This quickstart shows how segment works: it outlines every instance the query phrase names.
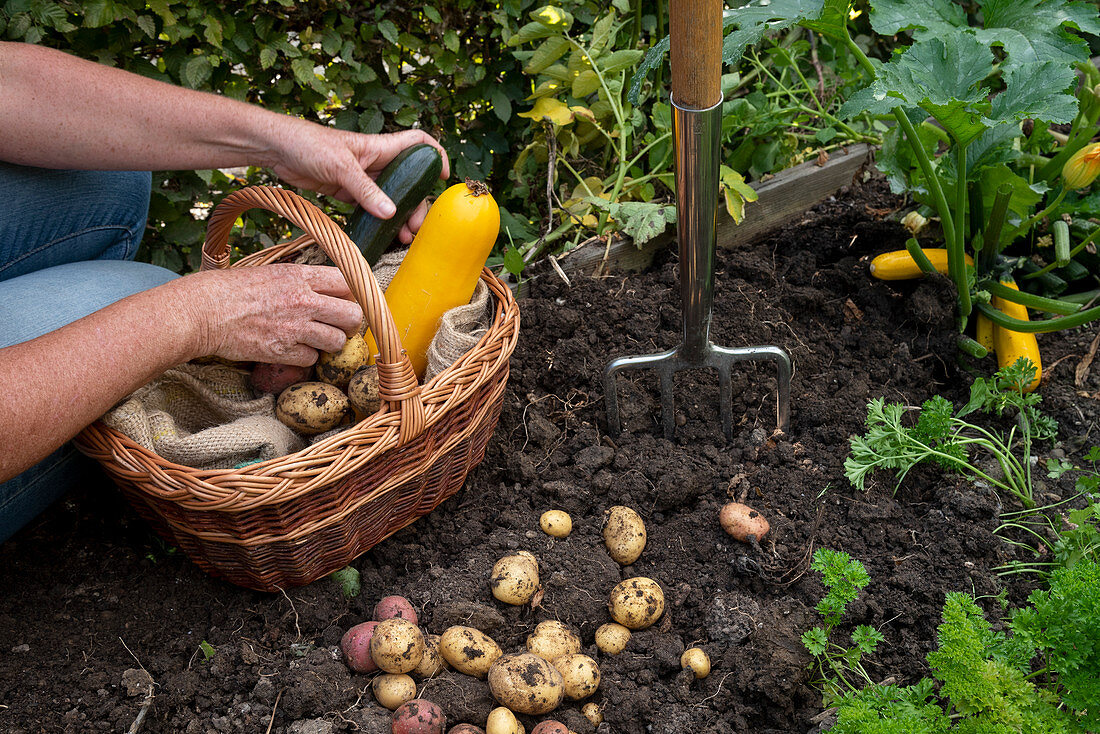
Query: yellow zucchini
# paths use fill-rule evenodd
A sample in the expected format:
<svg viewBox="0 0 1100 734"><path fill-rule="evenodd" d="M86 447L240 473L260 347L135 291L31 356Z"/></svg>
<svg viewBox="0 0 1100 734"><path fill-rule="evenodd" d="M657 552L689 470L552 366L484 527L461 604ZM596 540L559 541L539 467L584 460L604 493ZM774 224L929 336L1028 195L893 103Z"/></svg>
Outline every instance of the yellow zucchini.
<svg viewBox="0 0 1100 734"><path fill-rule="evenodd" d="M907 250L902 249L881 254L873 259L870 265L870 271L873 276L881 280L900 280L913 279L923 276L922 272ZM946 249L940 248L921 248L923 252L937 271L944 274L948 274L948 254ZM964 255L966 265L973 265L973 259L968 255Z"/></svg>
<svg viewBox="0 0 1100 734"><path fill-rule="evenodd" d="M993 323L986 317L979 312L977 314L975 328L975 339L990 352L994 352L995 350L993 339Z"/></svg>
<svg viewBox="0 0 1100 734"><path fill-rule="evenodd" d="M427 352L443 314L452 308L469 303L484 265L495 243L500 227L499 208L484 183L468 179L465 183L451 186L432 204L403 261L385 293L386 299L404 348L418 377L422 379L427 365ZM374 339L367 333L368 345L371 356L378 352Z"/></svg>
<svg viewBox="0 0 1100 734"><path fill-rule="evenodd" d="M1042 364L1035 334L1015 332L993 324L993 343L997 358L999 369L1014 363L1021 357L1027 357L1037 368L1034 381L1024 388L1024 392L1031 392L1039 385L1042 373ZM1026 307L998 297L992 297L992 306L1010 317L1025 321L1029 320ZM1012 281L1002 281L1003 284L1017 291L1017 287Z"/></svg>

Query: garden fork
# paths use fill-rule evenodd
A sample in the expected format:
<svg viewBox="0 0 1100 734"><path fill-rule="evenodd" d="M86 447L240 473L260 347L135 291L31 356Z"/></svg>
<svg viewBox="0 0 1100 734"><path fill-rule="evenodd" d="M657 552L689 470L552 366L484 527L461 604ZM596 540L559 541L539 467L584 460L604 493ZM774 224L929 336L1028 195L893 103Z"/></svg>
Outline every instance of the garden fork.
<svg viewBox="0 0 1100 734"><path fill-rule="evenodd" d="M670 0L669 13L673 130L683 337L680 345L666 352L616 358L605 368L604 385L609 433L617 436L621 429L615 378L618 372L629 369L650 369L659 374L664 435L671 440L675 426L673 391L673 374L689 369L712 368L719 372L720 414L726 438L732 437L732 397L731 372L733 363L745 360L773 360L778 368L777 423L781 432L789 429L789 401L792 366L788 353L776 346L725 348L712 344L709 339L714 287L721 126L722 120L721 61L722 0Z"/></svg>

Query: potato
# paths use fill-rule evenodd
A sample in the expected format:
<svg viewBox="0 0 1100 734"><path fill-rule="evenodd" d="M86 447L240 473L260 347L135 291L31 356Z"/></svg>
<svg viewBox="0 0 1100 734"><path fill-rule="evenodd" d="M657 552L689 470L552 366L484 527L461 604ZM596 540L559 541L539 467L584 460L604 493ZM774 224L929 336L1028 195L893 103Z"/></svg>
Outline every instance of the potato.
<svg viewBox="0 0 1100 734"><path fill-rule="evenodd" d="M423 636L419 628L407 620L397 617L378 622L370 644L370 654L377 666L385 672L394 674L411 672L420 663L425 645Z"/></svg>
<svg viewBox="0 0 1100 734"><path fill-rule="evenodd" d="M533 728L531 734L569 734L569 729L559 721L549 719L541 722Z"/></svg>
<svg viewBox="0 0 1100 734"><path fill-rule="evenodd" d="M392 618L402 618L414 625L418 625L418 617L412 604L405 597L393 595L384 597L375 606L373 612L373 619L380 622Z"/></svg>
<svg viewBox="0 0 1100 734"><path fill-rule="evenodd" d="M395 711L391 728L392 734L443 734L446 727L446 719L440 708L432 702L422 699L412 699L402 705Z"/></svg>
<svg viewBox="0 0 1100 734"><path fill-rule="evenodd" d="M282 392L276 402L276 417L283 423L303 435L314 435L334 429L351 416L348 398L339 388L322 382L303 382L291 386Z"/></svg>
<svg viewBox="0 0 1100 734"><path fill-rule="evenodd" d="M632 632L626 627L617 623L607 623L600 626L595 633L595 642L599 650L605 654L614 655L621 653L629 642Z"/></svg>
<svg viewBox="0 0 1100 734"><path fill-rule="evenodd" d="M370 642L378 623L374 621L368 621L354 626L345 632L340 641L340 648L346 663L354 672L367 673L376 671L378 668L370 654Z"/></svg>
<svg viewBox="0 0 1100 734"><path fill-rule="evenodd" d="M682 669L689 669L693 671L696 679L701 679L707 677L711 670L711 663L709 657L705 651L698 647L685 650L681 656L680 661Z"/></svg>
<svg viewBox="0 0 1100 734"><path fill-rule="evenodd" d="M546 534L559 539L565 538L571 533L572 527L572 523L571 518L568 513L560 510L550 510L543 513L540 518L540 527Z"/></svg>
<svg viewBox="0 0 1100 734"><path fill-rule="evenodd" d="M491 666L502 654L500 647L489 636L474 628L462 626L453 626L443 632L440 642L440 651L445 661L460 672L480 678L486 677Z"/></svg>
<svg viewBox="0 0 1100 734"><path fill-rule="evenodd" d="M427 679L440 674L449 667L440 652L440 643L441 637L438 635L430 634L425 637L425 645L421 661L412 672L415 676Z"/></svg>
<svg viewBox="0 0 1100 734"><path fill-rule="evenodd" d="M499 707L492 710L488 716L486 724L486 734L519 734L523 731L523 727L518 721L512 711L505 707Z"/></svg>
<svg viewBox="0 0 1100 734"><path fill-rule="evenodd" d="M603 721L603 716L599 705L594 702L588 702L581 708L581 712L585 717L594 727L598 727Z"/></svg>
<svg viewBox="0 0 1100 734"><path fill-rule="evenodd" d="M528 651L550 662L564 655L578 653L581 648L581 640L575 632L561 622L554 620L548 620L538 624L533 632L527 637L526 646Z"/></svg>
<svg viewBox="0 0 1100 734"><path fill-rule="evenodd" d="M500 558L494 565L490 582L493 596L503 602L514 605L522 605L528 603L539 588L538 565L532 554L524 552Z"/></svg>
<svg viewBox="0 0 1100 734"><path fill-rule="evenodd" d="M321 352L316 365L318 378L323 382L334 385L342 390L346 388L355 372L367 363L369 356L368 347L362 335L356 334L347 339L343 347L339 352L333 353Z"/></svg>
<svg viewBox="0 0 1100 734"><path fill-rule="evenodd" d="M770 528L768 521L759 513L746 505L740 503L732 502L722 506L719 515L719 520L723 530L737 540L748 543L751 536L758 542L766 535Z"/></svg>
<svg viewBox="0 0 1100 734"><path fill-rule="evenodd" d="M515 712L532 715L545 714L554 709L561 703L564 693L562 676L556 668L544 659L529 653L504 655L494 662L488 673L490 692L498 702Z"/></svg>
<svg viewBox="0 0 1100 734"><path fill-rule="evenodd" d="M374 678L372 682L372 688L376 701L385 708L392 710L396 709L406 702L416 697L416 684L410 676L403 674L383 674Z"/></svg>
<svg viewBox="0 0 1100 734"><path fill-rule="evenodd" d="M377 412L381 406L381 400L379 396L379 379L376 365L365 365L356 371L351 378L346 389L351 404L362 417L367 417Z"/></svg>
<svg viewBox="0 0 1100 734"><path fill-rule="evenodd" d="M644 629L652 625L660 617L664 610L664 594L659 584L654 580L643 577L635 577L619 583L611 592L608 606L612 617L615 621L632 630Z"/></svg>
<svg viewBox="0 0 1100 734"><path fill-rule="evenodd" d="M565 696L572 700L581 700L594 694L598 687L601 679L601 675L597 664L591 657L581 654L572 654L557 658L553 664L561 675L563 680Z"/></svg>
<svg viewBox="0 0 1100 734"><path fill-rule="evenodd" d="M470 724L464 723L463 724L459 724L453 727L449 730L448 734L485 734L485 731L479 727Z"/></svg>
<svg viewBox="0 0 1100 734"><path fill-rule="evenodd" d="M633 509L623 506L614 506L605 511L602 535L606 546L613 560L622 565L629 565L635 562L641 554L646 544L647 534L643 520Z"/></svg>
<svg viewBox="0 0 1100 734"><path fill-rule="evenodd" d="M304 367L293 365L265 363L261 362L254 366L251 373L251 383L254 390L258 393L268 393L278 395L291 385L308 380L312 373L312 366Z"/></svg>

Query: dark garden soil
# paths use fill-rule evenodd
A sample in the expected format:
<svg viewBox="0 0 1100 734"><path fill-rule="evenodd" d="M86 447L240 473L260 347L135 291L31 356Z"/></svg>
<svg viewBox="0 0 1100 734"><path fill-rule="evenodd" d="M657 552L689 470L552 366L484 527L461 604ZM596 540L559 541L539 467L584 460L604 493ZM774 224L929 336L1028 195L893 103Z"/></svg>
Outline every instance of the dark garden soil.
<svg viewBox="0 0 1100 734"><path fill-rule="evenodd" d="M389 731L389 715L372 700L367 675L352 674L339 659L336 646L344 630L367 618L379 597L400 593L413 601L430 633L458 623L481 627L507 651L519 649L537 622L555 618L575 626L603 672L597 700L606 718L600 732L809 732L821 705L799 636L815 623L822 586L807 562L817 546L843 550L864 562L872 578L846 620L880 628L886 641L867 665L871 677L911 682L923 675L946 590L1023 599L1029 586L995 574L1015 552L994 534L1002 504L993 496L937 469L916 469L895 494L891 478L879 474L867 493L854 491L841 473L849 436L860 431L868 399L879 396L915 405L937 392L961 402L971 378L955 365L950 285L943 279L886 284L868 278L867 256L903 246L903 231L887 216L901 204L874 182L840 194L754 246L720 254L712 339L726 346L776 344L789 349L795 364L790 435L774 435L774 370L748 365L734 373L734 440L723 439L716 407L717 380L704 372L677 378L679 435L670 443L659 436L659 405L652 375L620 381L620 402L627 431L615 440L606 436L600 374L609 358L669 348L681 338L675 257L666 256L644 275L573 276L571 287L551 272L537 277L522 305L523 328L499 425L483 462L455 498L358 559L363 593L347 602L331 579L280 594L252 593L209 578L152 535L114 490L93 479L0 549L0 732L127 732L135 720L153 678L156 698L140 728L144 733ZM1098 438L1100 365L1076 388L1073 375L1096 330L1040 337L1048 372L1043 407L1061 422L1058 451L1073 459ZM618 657L597 654L592 632L609 619L605 598L618 580L650 575L666 590L667 610L658 625L636 634ZM539 557L545 594L538 609L506 607L489 594L488 571L497 557L524 548ZM645 517L650 537L644 555L628 569L611 562L600 541L602 512L612 504L630 505ZM422 696L441 704L450 722L483 723L493 705L484 682L451 673L423 685ZM773 531L758 548L733 541L717 525L718 508L738 497L767 515ZM680 653L692 644L704 647L714 664L710 677L695 682L679 669ZM552 540L538 529L539 514L553 507L570 512L575 530L566 540ZM578 734L595 731L572 702L554 714ZM1069 477L1039 485L1047 501L1071 491Z"/></svg>

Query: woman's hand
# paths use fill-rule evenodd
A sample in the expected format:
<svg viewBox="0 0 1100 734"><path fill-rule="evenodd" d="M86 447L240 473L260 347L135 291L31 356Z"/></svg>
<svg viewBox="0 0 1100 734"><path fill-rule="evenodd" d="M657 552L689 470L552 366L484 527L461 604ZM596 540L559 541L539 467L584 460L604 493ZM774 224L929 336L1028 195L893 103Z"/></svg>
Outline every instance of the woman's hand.
<svg viewBox="0 0 1100 734"><path fill-rule="evenodd" d="M213 355L236 361L257 361L305 366L313 365L320 351L337 352L343 347L348 334L357 332L363 317L362 308L353 300L344 277L337 268L289 264L274 264L263 266L198 273L173 282L174 287L187 290L195 313L186 315L199 325L194 356Z"/></svg>
<svg viewBox="0 0 1100 734"><path fill-rule="evenodd" d="M446 153L436 140L422 130L409 130L390 134L368 135L339 130L284 116L281 126L272 131L275 160L271 165L275 174L288 184L332 196L343 201L359 203L370 214L383 219L391 218L395 212L394 205L373 180L395 156L406 148L419 143L427 143L438 149L443 157L442 179L449 177L449 163ZM407 244L423 220L428 207L423 201L403 226L398 236Z"/></svg>

